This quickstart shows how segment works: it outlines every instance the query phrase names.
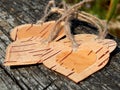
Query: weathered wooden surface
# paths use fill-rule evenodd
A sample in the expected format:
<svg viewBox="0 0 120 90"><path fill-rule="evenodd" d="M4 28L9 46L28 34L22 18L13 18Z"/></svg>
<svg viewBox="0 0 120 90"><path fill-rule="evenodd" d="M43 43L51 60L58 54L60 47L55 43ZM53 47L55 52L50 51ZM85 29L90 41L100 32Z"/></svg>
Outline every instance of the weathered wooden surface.
<svg viewBox="0 0 120 90"><path fill-rule="evenodd" d="M11 69L8 68L10 67L4 67L2 64L3 61L5 57L5 50L7 46L11 41L10 36L9 38L9 33L12 28L18 25L25 23L34 23L39 19L42 17L45 6L48 2L50 0L0 0L0 33L3 33L1 34L0 35L0 90L46 90L119 90L120 88L120 48L119 50L120 44L120 40L116 39L117 43L118 41L118 46L116 50L111 54L111 58L109 62L105 68L94 74L89 77L83 81L77 84L76 84L72 81L68 79L64 76L52 71L48 69L44 66L42 64L38 65L26 66L15 67L11 67ZM60 0L55 0L58 1Z"/></svg>

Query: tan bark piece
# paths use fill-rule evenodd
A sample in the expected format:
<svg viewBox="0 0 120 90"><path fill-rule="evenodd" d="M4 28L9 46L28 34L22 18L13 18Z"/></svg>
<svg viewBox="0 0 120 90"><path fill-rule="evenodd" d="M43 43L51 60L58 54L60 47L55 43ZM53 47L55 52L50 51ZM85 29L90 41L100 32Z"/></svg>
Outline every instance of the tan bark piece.
<svg viewBox="0 0 120 90"><path fill-rule="evenodd" d="M105 39L103 40L97 39L97 37L96 35L86 34L81 34L77 35L74 35L75 39L79 45L78 49L75 51L72 50L71 46L71 42L66 38L62 40L58 41L54 41L50 43L46 44L41 42L42 38L37 36L35 37L30 37L22 39L20 39L10 44L7 49L6 54L6 58L4 64L4 65L9 66L22 65L26 65L33 64L42 63L47 67L50 69L60 73L66 76L72 80L77 83L82 80L86 78L92 74L99 70L105 66L109 60L109 55L112 50L115 49L116 45L117 45L115 41L109 39Z"/></svg>
<svg viewBox="0 0 120 90"><path fill-rule="evenodd" d="M55 21L48 21L50 22L46 22L42 24L28 24L20 25L16 27L12 30L10 34L12 39L15 41L15 40L19 40L25 38L33 37L37 37L37 36L45 39L48 38L49 34L50 34L52 29L55 24ZM61 25L61 29L63 30L61 30L56 38L57 39L58 39L64 36L64 32L63 34L64 30L62 29L64 29Z"/></svg>
<svg viewBox="0 0 120 90"><path fill-rule="evenodd" d="M44 47L45 46L41 46L43 45L39 42L33 41L32 39L32 42L29 38L28 40L24 41L26 40L20 41L16 41L10 44L7 48L6 52L6 56L5 60L4 65L9 66L21 65L36 64L39 60L40 62L40 57L36 56L37 52L39 54L44 52L47 48L46 47L44 51ZM43 49L43 50L41 50L39 51L38 47Z"/></svg>
<svg viewBox="0 0 120 90"><path fill-rule="evenodd" d="M74 35L75 39L79 44L83 43L92 42L102 43L103 45L108 47L109 48L109 52L112 52L117 46L117 45L116 41L115 41L111 39L98 39L97 35L91 34L76 34L78 35ZM63 45L71 46L70 41L68 38L66 38L60 41L61 42L65 44Z"/></svg>
<svg viewBox="0 0 120 90"><path fill-rule="evenodd" d="M60 47L65 47L58 53L60 54L58 54L55 56L48 59L50 60L43 61L43 64L47 67L64 75L71 79L75 82L77 83L78 82L84 79L90 75L104 67L107 63L109 59L109 52L108 48L103 45L96 42L88 42L88 44L86 43L82 43L77 50L78 51L71 51L73 50L69 48L71 47L66 47L66 46L60 43L58 43L60 44L55 47L53 48L56 48L57 51L59 48ZM93 46L94 44L94 48ZM57 46L60 46L58 47Z"/></svg>

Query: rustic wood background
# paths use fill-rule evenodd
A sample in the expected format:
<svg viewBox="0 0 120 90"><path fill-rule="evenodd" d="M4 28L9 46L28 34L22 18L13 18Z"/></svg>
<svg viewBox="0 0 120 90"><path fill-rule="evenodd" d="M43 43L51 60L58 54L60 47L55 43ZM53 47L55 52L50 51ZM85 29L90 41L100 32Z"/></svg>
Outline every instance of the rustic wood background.
<svg viewBox="0 0 120 90"><path fill-rule="evenodd" d="M14 67L8 68L10 67L4 67L2 64L4 60L5 56L5 50L8 45L11 41L9 34L11 29L18 25L20 25L26 23L34 23L38 20L43 16L43 12L49 0L0 0L0 90L120 90L120 48L119 50L120 44L120 40L114 38L117 42L118 43L118 47L116 49L111 55L110 61L109 62L106 66L106 67L94 74L89 77L81 82L77 84L75 84L75 83L64 76L48 69L43 65L42 64L38 65ZM55 0L58 2L61 0Z"/></svg>

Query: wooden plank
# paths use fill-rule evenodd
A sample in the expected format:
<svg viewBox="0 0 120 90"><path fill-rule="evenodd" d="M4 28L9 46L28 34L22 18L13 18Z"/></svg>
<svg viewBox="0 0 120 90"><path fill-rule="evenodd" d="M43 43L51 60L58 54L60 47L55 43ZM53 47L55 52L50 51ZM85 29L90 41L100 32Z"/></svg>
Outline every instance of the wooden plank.
<svg viewBox="0 0 120 90"><path fill-rule="evenodd" d="M0 64L0 89L7 90L22 90L20 89L28 90L26 89L33 90L80 90L111 90L116 89L114 90L119 90L120 86L120 75L119 77L120 69L120 62L119 57L120 59L120 52L118 47L117 50L111 55L111 59L109 64L105 68L94 74L89 77L81 82L77 84L75 84L75 83L64 76L54 72L46 68L45 66L41 65L24 66L18 67L12 67L11 70L5 67ZM5 57L5 50L7 46L11 41L10 40L9 33L12 28L18 25L25 23L34 23L43 16L43 12L49 0L5 0L1 0L0 3L0 21L1 19L2 23L0 23L0 31L4 34L0 35L0 62L4 62L3 61ZM85 31L89 33L96 33L95 30L91 31L91 29L89 29ZM53 18L58 16L54 15L53 15L50 19L49 17L50 20L55 19ZM117 39L119 47L120 47L120 40ZM86 30L85 26L79 28L82 29ZM80 33L81 31L77 29L78 30L77 33ZM81 22L78 26L83 25ZM61 0L55 0L58 2ZM77 21L73 21L74 23Z"/></svg>
<svg viewBox="0 0 120 90"><path fill-rule="evenodd" d="M20 85L17 85L15 81L14 81L12 77L11 79L12 75L11 77L9 75L11 74L8 74L5 68L0 64L0 79L1 81L0 85L1 87L0 88L4 90L10 90L10 89L15 90L19 90L22 89L18 86Z"/></svg>
<svg viewBox="0 0 120 90"><path fill-rule="evenodd" d="M0 78L0 83L1 81L0 86L1 90L8 90L7 86L6 85L3 80L3 79Z"/></svg>

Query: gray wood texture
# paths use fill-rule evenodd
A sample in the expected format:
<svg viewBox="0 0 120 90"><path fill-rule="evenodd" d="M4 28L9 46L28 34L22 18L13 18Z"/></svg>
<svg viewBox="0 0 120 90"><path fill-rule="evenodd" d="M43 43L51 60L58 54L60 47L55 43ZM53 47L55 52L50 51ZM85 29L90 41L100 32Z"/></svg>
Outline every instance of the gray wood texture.
<svg viewBox="0 0 120 90"><path fill-rule="evenodd" d="M117 42L118 43L118 47L116 49L111 55L111 57L108 64L101 70L90 76L86 79L77 84L70 80L64 76L60 74L55 72L48 69L43 65L42 64L36 65L23 66L13 67L4 67L2 64L4 60L5 56L5 52L6 48L11 41L9 34L12 28L13 28L18 25L20 25L26 23L34 23L38 20L43 16L43 12L49 0L0 0L0 46L0 90L120 90L120 44L120 39L116 39L114 38ZM61 0L56 0L57 2Z"/></svg>

